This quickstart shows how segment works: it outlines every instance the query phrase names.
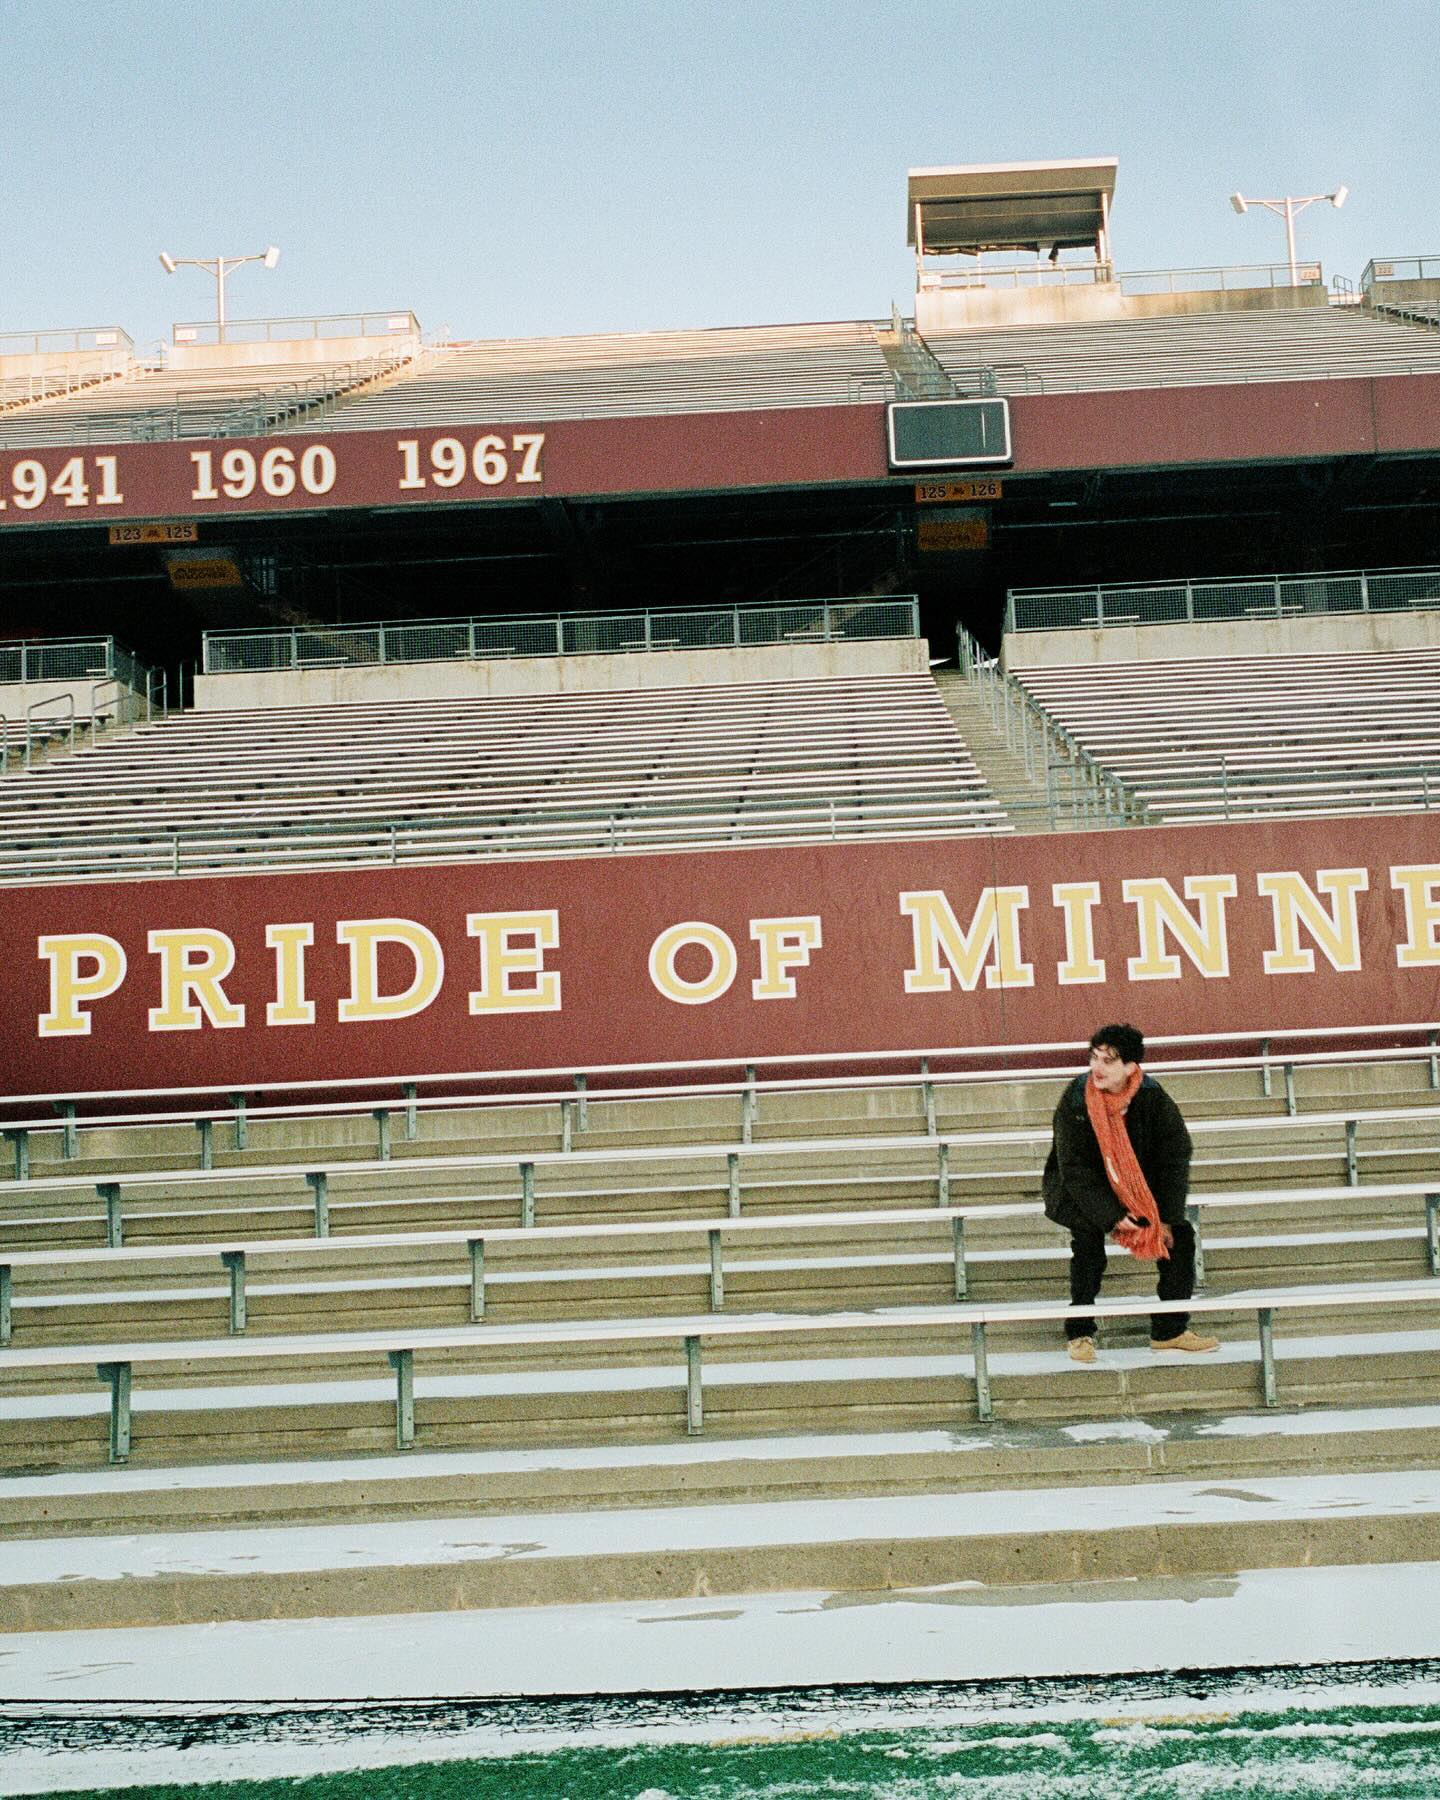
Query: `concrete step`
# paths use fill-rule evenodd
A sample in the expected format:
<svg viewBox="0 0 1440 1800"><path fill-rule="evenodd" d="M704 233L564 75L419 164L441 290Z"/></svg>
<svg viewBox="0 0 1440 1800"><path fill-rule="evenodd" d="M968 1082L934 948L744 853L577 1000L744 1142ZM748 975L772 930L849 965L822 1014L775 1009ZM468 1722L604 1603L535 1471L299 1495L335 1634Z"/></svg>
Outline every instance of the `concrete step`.
<svg viewBox="0 0 1440 1800"><path fill-rule="evenodd" d="M417 1521L11 1541L0 1578L5 1616L21 1631L422 1612L826 1589L856 1594L980 1583L989 1588L1231 1574L1237 1570L1434 1561L1440 1554L1440 1480L1431 1471L1252 1478L1241 1487L1186 1480L1124 1486L1075 1484L958 1494L513 1514L487 1521L469 1515Z"/></svg>
<svg viewBox="0 0 1440 1800"><path fill-rule="evenodd" d="M10 1478L0 1484L0 1538L40 1538L453 1517L491 1518L521 1511L562 1511L581 1507L692 1506L776 1500L940 1494L1054 1486L1140 1483L1433 1467L1440 1456L1440 1407L1205 1416L1101 1417L1078 1426L992 1423L905 1434L892 1431L535 1451L475 1451L259 1465L242 1463L153 1470L135 1469Z"/></svg>

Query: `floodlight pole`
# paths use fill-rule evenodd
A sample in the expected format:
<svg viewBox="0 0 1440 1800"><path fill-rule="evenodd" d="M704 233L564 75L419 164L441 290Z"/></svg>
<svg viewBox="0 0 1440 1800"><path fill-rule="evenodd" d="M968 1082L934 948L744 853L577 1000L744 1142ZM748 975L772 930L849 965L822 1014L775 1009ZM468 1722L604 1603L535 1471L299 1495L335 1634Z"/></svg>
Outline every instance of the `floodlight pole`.
<svg viewBox="0 0 1440 1800"><path fill-rule="evenodd" d="M224 344L226 336L225 282L234 271L247 263L260 262L269 270L277 265L280 253L278 247L270 245L263 252L240 257L188 258L175 258L162 251L159 256L162 266L168 274L174 274L179 266L192 266L206 270L214 277L216 284L217 342Z"/></svg>
<svg viewBox="0 0 1440 1800"><path fill-rule="evenodd" d="M1349 190L1343 185L1332 193L1306 196L1287 196L1276 198L1247 197L1237 192L1231 196L1231 207L1239 214L1243 214L1249 206L1261 206L1284 218L1286 227L1288 260L1291 286L1299 286L1298 264L1295 231L1295 219L1298 213L1313 203L1328 202L1338 208L1344 204Z"/></svg>

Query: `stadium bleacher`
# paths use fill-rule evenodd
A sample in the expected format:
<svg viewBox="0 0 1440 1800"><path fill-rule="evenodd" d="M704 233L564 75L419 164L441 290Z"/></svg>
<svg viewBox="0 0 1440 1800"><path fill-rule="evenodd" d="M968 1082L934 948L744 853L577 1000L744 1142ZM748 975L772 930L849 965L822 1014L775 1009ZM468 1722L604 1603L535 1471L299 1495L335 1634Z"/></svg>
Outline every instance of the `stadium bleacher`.
<svg viewBox="0 0 1440 1800"><path fill-rule="evenodd" d="M1229 1342L1223 1357L1181 1365L1130 1346L1148 1330L1143 1280L1117 1270L1102 1370L1058 1374L1056 1289L1065 1251L1033 1200L1056 1077L780 1085L774 1092L426 1107L378 1163L370 1118L344 1109L251 1120L243 1150L220 1127L203 1168L187 1123L55 1126L33 1141L24 1179L0 1181L7 1383L0 1405L0 1530L11 1540L10 1615L31 1630L322 1613L381 1603L374 1583L307 1553L305 1527L351 1521L467 1519L476 1545L530 1512L573 1513L652 1545L661 1519L738 1500L778 1507L827 1496L879 1506L863 1557L830 1531L780 1566L759 1541L726 1559L730 1586L816 1584L872 1584L882 1544L895 1582L912 1579L899 1515L879 1505L926 1493L1072 1486L1412 1467L1435 1353L1435 1107L1426 1053L1298 1063L1282 1096L1245 1063L1165 1076L1194 1122L1207 1290ZM563 1597L575 1567L457 1576L452 1556L433 1535L422 1552L380 1539L366 1561L405 1583L386 1607L540 1605ZM932 1580L1015 1581L1025 1532L1018 1522L983 1554L963 1538L930 1563ZM208 1549L204 1533L290 1528L286 1559ZM596 1541L585 1552L589 1591L640 1592ZM1147 1456L1126 1435L1069 1428L1117 1407L1148 1422ZM1267 1510L1268 1546L1246 1539L1253 1567L1290 1557L1290 1529ZM1366 1520L1374 1553L1402 1554L1400 1516ZM689 1592L693 1562L668 1562L648 1597ZM1342 1561L1352 1539L1343 1533L1311 1554ZM1208 1416L1219 1442L1181 1423ZM1023 1579L1046 1578L1026 1552Z"/></svg>
<svg viewBox="0 0 1440 1800"><path fill-rule="evenodd" d="M979 326L956 332L930 330L925 339L944 366L964 373L984 364L994 370L996 392L1007 393L1096 391L1292 380L1337 379L1440 371L1440 337L1412 323L1378 318L1357 307L1202 313L1188 316L997 327Z"/></svg>
<svg viewBox="0 0 1440 1800"><path fill-rule="evenodd" d="M461 345L404 382L366 396L351 398L328 422L330 429L370 429L482 421L496 422L745 410L753 407L834 405L883 396L892 379L871 323L846 321L837 323L618 334L531 340L505 339Z"/></svg>
<svg viewBox="0 0 1440 1800"><path fill-rule="evenodd" d="M1156 820L1200 822L1274 815L1309 816L1440 808L1440 648L1396 654L1376 652L1187 659L1018 668L1014 677L1051 718L1142 801Z"/></svg>
<svg viewBox="0 0 1440 1800"><path fill-rule="evenodd" d="M290 361L176 368L135 363L126 370L71 389L63 384L37 395L12 393L9 405L0 405L0 448L22 448L159 439L265 435L287 421L304 422L311 430L342 398L404 370L417 354L417 346L407 344L364 357L300 363Z"/></svg>
<svg viewBox="0 0 1440 1800"><path fill-rule="evenodd" d="M416 860L840 838L993 832L1011 829L926 676L894 676L529 698L268 709L260 713L186 713L101 743L79 758L36 769L0 793L0 882L207 868L322 866L372 859Z"/></svg>

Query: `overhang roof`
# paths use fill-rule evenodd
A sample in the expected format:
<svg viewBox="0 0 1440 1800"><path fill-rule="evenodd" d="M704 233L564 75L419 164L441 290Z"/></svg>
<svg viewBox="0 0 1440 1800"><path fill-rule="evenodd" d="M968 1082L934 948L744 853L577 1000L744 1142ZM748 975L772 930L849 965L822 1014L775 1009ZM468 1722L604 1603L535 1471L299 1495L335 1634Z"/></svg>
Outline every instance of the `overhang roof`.
<svg viewBox="0 0 1440 1800"><path fill-rule="evenodd" d="M914 246L918 202L925 250L936 254L1004 250L1095 247L1104 227L1106 210L1114 191L1118 159L1111 157L1064 161L921 168L908 171L907 243Z"/></svg>

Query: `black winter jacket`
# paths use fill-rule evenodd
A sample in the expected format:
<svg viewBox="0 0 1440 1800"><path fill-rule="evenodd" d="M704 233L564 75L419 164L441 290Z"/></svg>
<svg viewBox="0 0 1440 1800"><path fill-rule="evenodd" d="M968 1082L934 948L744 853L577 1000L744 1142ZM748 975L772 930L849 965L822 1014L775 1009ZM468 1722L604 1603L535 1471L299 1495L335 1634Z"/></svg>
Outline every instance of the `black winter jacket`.
<svg viewBox="0 0 1440 1800"><path fill-rule="evenodd" d="M1084 1090L1088 1075L1079 1075L1066 1087L1054 1112L1054 1139L1042 1176L1045 1215L1066 1230L1084 1229L1110 1233L1125 1214L1108 1181L1096 1136L1087 1114ZM1125 1125L1141 1168L1155 1198L1162 1221L1173 1227L1183 1222L1192 1142L1177 1105L1157 1082L1145 1075L1125 1114Z"/></svg>

